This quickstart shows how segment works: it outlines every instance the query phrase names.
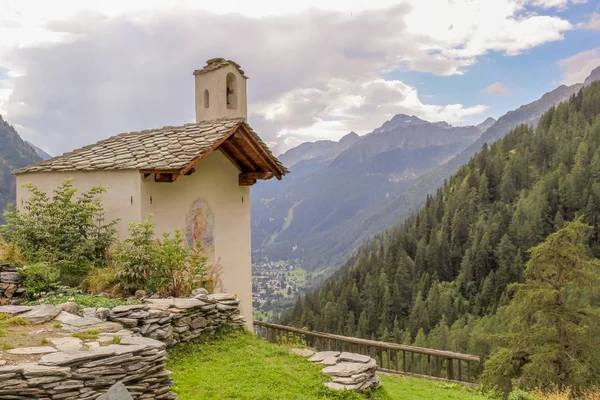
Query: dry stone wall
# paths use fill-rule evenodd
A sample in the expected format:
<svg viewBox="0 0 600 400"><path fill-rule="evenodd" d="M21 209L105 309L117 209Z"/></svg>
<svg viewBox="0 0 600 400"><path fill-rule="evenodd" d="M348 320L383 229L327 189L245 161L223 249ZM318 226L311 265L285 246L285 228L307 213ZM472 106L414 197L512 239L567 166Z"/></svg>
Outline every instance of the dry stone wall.
<svg viewBox="0 0 600 400"><path fill-rule="evenodd" d="M171 391L172 382L165 368L166 352L166 345L159 341L141 337L124 337L121 343L84 351L59 351L42 355L38 363L24 363L16 365L7 365L0 367L0 399L80 400L97 399L117 382L122 382L134 399L177 399Z"/></svg>
<svg viewBox="0 0 600 400"><path fill-rule="evenodd" d="M110 387L119 382L123 383L133 399L177 399L171 388L172 383L165 365L167 348L212 332L221 326L242 327L246 321L239 313L239 300L233 295L200 293L194 298L146 299L145 304L104 308L84 308L81 316L65 311L69 307L48 305L36 306L20 306L14 305L0 306L0 313L19 315L33 324L56 321L66 333L61 337L48 337L48 343L39 347L9 349L10 354L20 354L39 358L33 361L0 366L0 400L19 399L70 400L74 399L95 400L108 391ZM73 332L96 330L101 332L96 339L86 342L71 336Z"/></svg>
<svg viewBox="0 0 600 400"><path fill-rule="evenodd" d="M22 282L22 278L17 271L17 269L6 264L0 264L0 304L12 304L17 305L21 303L25 300L26 289Z"/></svg>

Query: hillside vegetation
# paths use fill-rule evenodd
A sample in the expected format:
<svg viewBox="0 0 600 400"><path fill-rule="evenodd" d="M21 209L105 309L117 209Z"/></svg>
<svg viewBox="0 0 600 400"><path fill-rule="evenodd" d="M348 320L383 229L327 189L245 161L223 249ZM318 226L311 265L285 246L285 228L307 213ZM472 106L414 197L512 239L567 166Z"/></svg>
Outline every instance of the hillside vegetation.
<svg viewBox="0 0 600 400"><path fill-rule="evenodd" d="M600 254L600 83L595 83L543 114L537 127L519 126L490 147L486 146L465 165L434 195L428 197L422 210L400 225L381 234L360 248L344 267L316 291L299 300L293 310L283 317L283 322L329 332L415 344L487 356L492 347L488 334L505 333L512 317L504 306L510 303L512 291L506 291L512 283L523 282L536 286L539 276L524 275L525 267L530 260L529 250L576 218L581 217L581 225L590 224L591 230L570 225L568 229L575 232L573 238L564 232L559 246L583 245L577 241L587 235L586 250L594 258ZM577 296L564 301L587 318L574 324L598 337L598 326L591 322L592 315L600 315L597 298L581 287ZM559 291L578 281L574 278L562 283L554 289ZM582 386L594 384L593 379L578 383ZM574 268L585 261L581 258L573 261ZM521 366L530 362L525 352Z"/></svg>

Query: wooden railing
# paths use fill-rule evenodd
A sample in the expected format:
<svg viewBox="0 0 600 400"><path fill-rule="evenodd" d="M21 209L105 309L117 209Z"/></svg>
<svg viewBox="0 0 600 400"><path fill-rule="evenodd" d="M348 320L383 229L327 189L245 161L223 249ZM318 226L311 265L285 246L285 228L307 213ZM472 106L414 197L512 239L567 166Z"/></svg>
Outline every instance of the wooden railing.
<svg viewBox="0 0 600 400"><path fill-rule="evenodd" d="M460 383L473 383L476 377L481 371L481 362L478 356L386 342L382 342L300 329L292 327L257 321L253 321L255 332L258 337L279 344L305 345L320 351L330 350L339 351L346 351L372 356L377 362L379 370L390 373L395 373L432 379Z"/></svg>

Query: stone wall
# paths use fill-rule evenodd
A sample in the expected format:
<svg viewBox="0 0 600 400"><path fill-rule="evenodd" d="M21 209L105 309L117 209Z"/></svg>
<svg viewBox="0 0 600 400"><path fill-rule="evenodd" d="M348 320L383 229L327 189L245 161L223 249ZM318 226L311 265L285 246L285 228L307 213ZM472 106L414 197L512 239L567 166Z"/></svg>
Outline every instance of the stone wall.
<svg viewBox="0 0 600 400"><path fill-rule="evenodd" d="M118 381L124 383L134 399L177 399L171 391L172 382L165 368L166 352L164 343L151 339L139 337L124 337L121 343L84 351L67 351L55 352L43 355L37 363L26 363L15 365L7 365L0 367L0 399L80 400L97 399Z"/></svg>
<svg viewBox="0 0 600 400"><path fill-rule="evenodd" d="M60 323L62 330L69 332L59 337L48 337L44 346L12 349L7 353L27 355L29 362L0 366L0 399L43 399L48 400L97 399L117 382L122 382L134 399L177 399L171 389L172 381L169 377L165 362L167 348L212 332L221 326L242 327L246 321L239 313L239 301L234 295L226 294L208 295L202 292L193 298L147 299L144 304L106 308L84 308L79 316L71 312L78 311L72 302L57 306L0 306L0 312L19 315L33 324L50 322ZM85 342L72 336L73 332L99 330L98 336Z"/></svg>
<svg viewBox="0 0 600 400"><path fill-rule="evenodd" d="M26 288L22 284L22 278L15 268L8 265L0 263L0 304L14 304L16 305L22 303L25 299Z"/></svg>
<svg viewBox="0 0 600 400"><path fill-rule="evenodd" d="M102 309L84 309L83 314L87 316L118 323L127 329L142 336L159 340L164 342L170 347L180 342L185 342L211 332L224 325L235 327L242 327L246 322L239 312L239 300L233 295L224 293L209 295L203 293L194 298L147 299L143 305L118 306L107 312Z"/></svg>

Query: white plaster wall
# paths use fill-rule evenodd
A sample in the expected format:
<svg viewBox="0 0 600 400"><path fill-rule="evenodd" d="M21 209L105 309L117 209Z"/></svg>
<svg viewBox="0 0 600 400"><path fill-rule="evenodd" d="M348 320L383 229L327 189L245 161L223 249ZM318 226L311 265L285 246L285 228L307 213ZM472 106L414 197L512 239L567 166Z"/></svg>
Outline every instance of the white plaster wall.
<svg viewBox="0 0 600 400"><path fill-rule="evenodd" d="M29 190L21 186L25 183L31 182L50 196L67 178L73 178L73 186L81 193L90 189L95 186L102 186L107 188L107 192L103 193L100 198L104 207L106 221L120 219L117 225L117 235L120 239L128 236L128 222L139 222L141 218L141 199L140 195L141 185L140 173L136 170L118 170L114 171L83 171L61 172L35 172L16 175L17 185L17 207L22 210L23 206L30 196Z"/></svg>
<svg viewBox="0 0 600 400"><path fill-rule="evenodd" d="M247 101L246 80L233 65L228 65L213 71L202 74L195 75L195 93L196 115L196 122L207 120L212 120L225 117L240 117L247 120ZM226 102L226 76L231 72L236 76L237 92L237 109L228 109ZM209 108L204 108L204 91L206 88L209 92Z"/></svg>
<svg viewBox="0 0 600 400"><path fill-rule="evenodd" d="M240 308L247 321L250 329L252 322L251 232L250 215L250 191L248 186L238 186L239 170L219 151L215 151L195 165L195 174L183 176L173 183L163 183L155 182L152 175L143 181L141 186L142 206L142 216L153 213L157 235L179 229L185 239L187 231L187 220L193 204L200 198L210 205L214 220L214 251L213 260L219 259L223 269L222 279L224 292L237 294L241 302Z"/></svg>

